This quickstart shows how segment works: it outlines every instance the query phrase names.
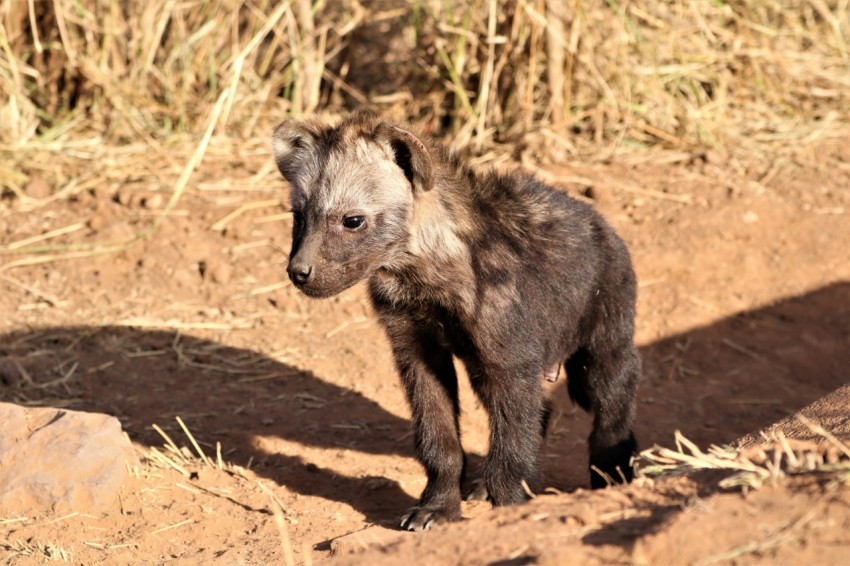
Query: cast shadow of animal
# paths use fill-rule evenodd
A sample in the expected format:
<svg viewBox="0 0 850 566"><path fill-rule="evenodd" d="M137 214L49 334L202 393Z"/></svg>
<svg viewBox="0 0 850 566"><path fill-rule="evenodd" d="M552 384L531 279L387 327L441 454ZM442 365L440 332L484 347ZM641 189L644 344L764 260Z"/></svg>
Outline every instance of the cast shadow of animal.
<svg viewBox="0 0 850 566"><path fill-rule="evenodd" d="M309 461L300 445L287 450L269 450L262 438L276 438L338 452L344 450L376 454L396 454L413 457L411 442L406 440L408 423L361 394L330 383L309 372L253 352L170 331L144 330L117 326L44 328L0 337L0 363L6 357L22 365L32 381L42 384L56 379L77 364L73 377L48 388L29 387L14 375L14 365L0 364L0 400L63 406L75 410L102 412L118 417L133 440L149 446L162 447L165 441L150 425L157 424L179 443L190 445L174 420L179 415L211 456L216 442L221 442L225 461L244 466L296 493L344 502L364 513L370 522L395 520L400 511L416 503L393 481L372 476L352 477Z"/></svg>
<svg viewBox="0 0 850 566"><path fill-rule="evenodd" d="M118 417L134 440L156 447L164 443L149 425L167 425L179 414L201 441L234 449L226 459L243 466L250 460L254 471L295 492L342 502L363 513L370 522L392 524L414 501L392 478L352 477L318 466L301 455L267 451L258 438L277 437L303 446L414 458L408 421L389 412L365 395L340 387L311 373L253 352L183 335L177 341L175 332L105 326L79 326L23 330L0 336L0 400L60 405L79 410L104 412ZM655 443L670 445L676 428L698 444L727 443L799 409L846 382L850 358L850 283L840 283L731 317L642 347L644 375L639 395L638 440L644 448ZM568 491L588 484L585 436L589 428L589 417L571 406L559 381L549 439L544 450L547 485ZM10 359L23 366L35 382L48 382L78 366L70 378L47 388L32 388L10 370Z"/></svg>

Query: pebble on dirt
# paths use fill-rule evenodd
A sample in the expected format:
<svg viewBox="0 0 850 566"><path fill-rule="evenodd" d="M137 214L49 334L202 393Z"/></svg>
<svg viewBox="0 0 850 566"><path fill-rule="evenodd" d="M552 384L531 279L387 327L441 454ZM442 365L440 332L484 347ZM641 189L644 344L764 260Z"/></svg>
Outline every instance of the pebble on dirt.
<svg viewBox="0 0 850 566"><path fill-rule="evenodd" d="M40 176L34 175L27 184L24 190L27 196L37 199L41 199L49 197L52 191L50 186L45 179Z"/></svg>

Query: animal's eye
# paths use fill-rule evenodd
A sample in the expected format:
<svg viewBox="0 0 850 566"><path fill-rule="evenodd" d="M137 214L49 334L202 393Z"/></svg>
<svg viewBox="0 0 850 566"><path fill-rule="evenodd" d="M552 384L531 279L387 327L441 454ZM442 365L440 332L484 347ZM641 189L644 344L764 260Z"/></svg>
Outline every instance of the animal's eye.
<svg viewBox="0 0 850 566"><path fill-rule="evenodd" d="M343 220L343 225L346 229L351 230L357 230L361 228L365 225L366 220L364 216L346 216Z"/></svg>

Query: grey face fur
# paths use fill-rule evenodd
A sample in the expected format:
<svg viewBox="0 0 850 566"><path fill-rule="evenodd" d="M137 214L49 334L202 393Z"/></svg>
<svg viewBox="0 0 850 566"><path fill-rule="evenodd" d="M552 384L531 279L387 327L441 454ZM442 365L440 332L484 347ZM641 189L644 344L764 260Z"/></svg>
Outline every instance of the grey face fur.
<svg viewBox="0 0 850 566"><path fill-rule="evenodd" d="M288 271L293 283L307 295L315 297L331 296L370 276L376 269L392 263L408 241L415 193L429 189L430 170L426 151L413 135L397 127L371 121L348 120L336 128L322 128L312 123L288 120L278 125L273 138L273 150L278 167L292 186L293 242Z"/></svg>

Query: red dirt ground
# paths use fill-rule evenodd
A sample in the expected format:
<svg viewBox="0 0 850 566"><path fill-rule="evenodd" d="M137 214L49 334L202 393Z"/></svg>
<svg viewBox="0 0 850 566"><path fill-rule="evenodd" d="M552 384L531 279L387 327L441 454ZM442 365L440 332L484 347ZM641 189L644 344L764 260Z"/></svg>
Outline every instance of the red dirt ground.
<svg viewBox="0 0 850 566"><path fill-rule="evenodd" d="M424 475L413 456L407 408L398 384L387 343L370 312L362 285L324 302L308 300L283 281L291 225L285 206L260 200L287 201L285 183L260 186L234 184L233 191L190 190L153 237L114 254L0 271L0 356L18 361L38 385L64 378L46 387L32 386L11 368L0 376L0 400L108 413L119 417L144 461L123 491L114 511L105 515L0 517L0 557L13 565L67 558L74 563L264 564L288 562L282 539L288 540L296 564L335 556L342 563L702 563L845 563L850 553L850 487L807 476L743 495L718 489L716 474L698 474L594 492L587 491L585 442L590 420L567 401L563 379L554 385L556 406L545 450L545 485L552 489L524 507L494 510L481 503L464 506L466 521L418 535L373 528L333 544L334 539L375 525L393 528L424 486ZM629 243L640 279L638 340L644 363L637 433L641 446L672 445L675 429L700 446L729 443L768 426L847 383L850 356L850 147L838 141L780 156L771 162L693 155L639 154L612 164L549 166L539 173L584 199L588 195ZM87 226L48 243L119 241L143 227L154 212L138 199L115 198L116 187L101 187L27 211L9 200L0 207L0 267L19 258L6 246L52 229L84 222ZM192 446L174 420L179 415L212 459L220 442L224 470L188 454L178 458L191 477L148 456L166 443L150 426L158 423L180 446ZM466 385L462 397L465 446L479 464L486 451L486 418ZM823 409L837 425L847 424L847 396ZM212 225L249 201L259 205L214 230ZM216 178L213 167L194 181ZM282 529L272 511L282 507Z"/></svg>

